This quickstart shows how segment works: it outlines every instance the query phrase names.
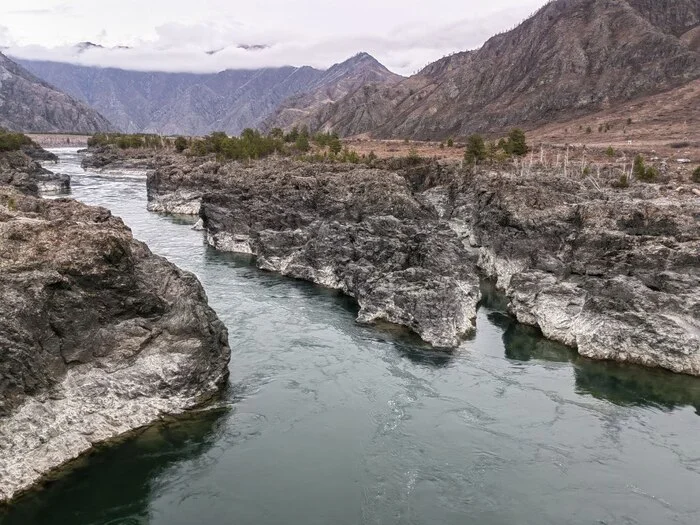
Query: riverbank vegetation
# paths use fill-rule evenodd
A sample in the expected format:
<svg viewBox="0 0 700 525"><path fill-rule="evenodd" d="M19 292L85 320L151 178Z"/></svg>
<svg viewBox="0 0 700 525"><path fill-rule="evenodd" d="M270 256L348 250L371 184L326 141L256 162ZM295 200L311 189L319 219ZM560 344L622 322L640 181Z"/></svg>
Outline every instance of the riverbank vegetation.
<svg viewBox="0 0 700 525"><path fill-rule="evenodd" d="M29 137L21 133L10 132L0 127L0 152L17 151L25 147L32 146L33 142Z"/></svg>

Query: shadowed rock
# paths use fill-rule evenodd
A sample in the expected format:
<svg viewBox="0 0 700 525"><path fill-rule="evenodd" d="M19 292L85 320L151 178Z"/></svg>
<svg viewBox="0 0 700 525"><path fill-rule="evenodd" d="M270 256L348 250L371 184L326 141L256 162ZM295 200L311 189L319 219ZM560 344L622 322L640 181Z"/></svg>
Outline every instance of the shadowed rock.
<svg viewBox="0 0 700 525"><path fill-rule="evenodd" d="M129 229L106 209L86 206L71 200L48 201L21 194L15 189L0 185L0 289L4 298L0 307L0 480L0 502L35 484L42 476L91 448L95 444L149 424L168 414L177 414L194 407L214 396L226 379L229 354L226 329L207 304L206 296L197 278L152 254L144 244L134 240Z"/></svg>

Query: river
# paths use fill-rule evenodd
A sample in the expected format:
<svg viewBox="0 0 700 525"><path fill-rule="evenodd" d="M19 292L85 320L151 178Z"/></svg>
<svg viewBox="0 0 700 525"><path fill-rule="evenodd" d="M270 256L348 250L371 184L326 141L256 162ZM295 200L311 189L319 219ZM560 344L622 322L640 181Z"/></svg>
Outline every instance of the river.
<svg viewBox="0 0 700 525"><path fill-rule="evenodd" d="M199 276L213 307L229 329L232 352L230 383L223 407L152 428L121 443L102 447L72 466L42 490L31 493L0 512L1 525L172 525L471 524L477 525L698 524L700 510L700 379L632 366L590 361L509 319L497 294L489 293L478 315L478 333L452 354L433 352L405 331L387 326L369 327L356 324L354 302L332 291L257 270L247 257L218 253L206 246L202 233L190 229L194 219L162 216L146 212L145 176L84 173L75 150L61 149L59 165L49 168L72 176L72 198L111 209L156 253Z"/></svg>

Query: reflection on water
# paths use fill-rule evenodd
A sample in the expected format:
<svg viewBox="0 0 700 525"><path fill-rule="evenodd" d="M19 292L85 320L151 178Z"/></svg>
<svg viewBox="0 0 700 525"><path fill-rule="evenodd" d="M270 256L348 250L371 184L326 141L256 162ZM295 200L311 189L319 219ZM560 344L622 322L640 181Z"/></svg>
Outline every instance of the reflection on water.
<svg viewBox="0 0 700 525"><path fill-rule="evenodd" d="M149 500L159 489L158 481L161 474L174 465L187 465L195 462L215 444L218 434L225 423L227 410L219 409L192 414L176 421L151 427L119 445L102 447L93 454L76 462L65 472L40 492L31 494L1 521L6 525L25 525L29 523L51 525L70 523L87 525L96 524L134 524L149 523Z"/></svg>
<svg viewBox="0 0 700 525"><path fill-rule="evenodd" d="M665 524L695 524L700 513L700 456L699 379L639 367L591 361L513 321L502 296L486 286L475 335L453 353L435 352L402 328L380 325L373 327L356 324L357 304L336 292L256 270L250 258L215 252L206 246L202 233L192 230L193 218L167 217L146 213L144 177L84 174L74 153L62 153L61 171L73 174L73 197L110 207L156 252L200 277L211 303L228 328L232 347L231 386L224 399L230 410L198 415L191 420L160 426L115 446L103 447L43 490L30 494L0 513L1 525L34 524L86 525L117 524L179 525L235 523L239 525L450 524L460 525Z"/></svg>
<svg viewBox="0 0 700 525"><path fill-rule="evenodd" d="M664 370L647 368L623 363L596 361L580 356L576 351L558 343L542 339L541 333L535 328L519 324L508 316L500 312L491 312L488 318L504 330L503 338L506 358L524 362L536 360L573 364L576 389L579 393L586 394L620 405L645 406L653 406L666 410L671 410L685 406L693 406L700 416L700 382L697 378L671 373Z"/></svg>

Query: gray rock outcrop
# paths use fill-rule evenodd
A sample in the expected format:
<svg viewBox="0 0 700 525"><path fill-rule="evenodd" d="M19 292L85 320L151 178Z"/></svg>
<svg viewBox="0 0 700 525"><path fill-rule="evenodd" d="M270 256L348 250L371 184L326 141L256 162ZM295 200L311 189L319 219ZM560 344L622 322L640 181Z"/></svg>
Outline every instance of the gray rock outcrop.
<svg viewBox="0 0 700 525"><path fill-rule="evenodd" d="M30 195L37 196L41 193L49 194L53 193L58 194L67 192L70 188L70 179L69 175L56 174L44 168L32 158L22 151L0 152L0 185L12 186L21 192ZM47 158L45 154L52 155L39 147L31 153L39 158Z"/></svg>
<svg viewBox="0 0 700 525"><path fill-rule="evenodd" d="M235 163L223 165L210 161L185 160L173 166L157 170L148 177L149 209L181 212L201 201L201 214L210 244L220 250L255 254L260 268L341 290L356 299L360 307L359 320L363 322L385 321L409 327L426 341L438 347L455 347L462 337L473 332L476 309L480 296L475 254L465 250L456 233L438 220L429 203L415 198L406 179L398 173L346 165L315 165L274 160L246 165Z"/></svg>
<svg viewBox="0 0 700 525"><path fill-rule="evenodd" d="M16 187L0 184L0 288L3 297L0 314L0 501L8 500L40 481L45 475L98 444L157 421L166 415L179 414L213 398L227 378L227 365L230 355L226 330L207 303L207 298L197 278L152 254L144 244L134 240L129 229L106 209L87 206L72 200L43 200L20 193Z"/></svg>
<svg viewBox="0 0 700 525"><path fill-rule="evenodd" d="M699 199L691 192L681 194L664 185L635 183L630 188L598 187L553 173L511 174L507 170L473 173L435 162L379 161L375 167L311 164L274 160L245 164L187 160L156 170L148 179L149 202L168 202L171 208L190 204L196 194L209 243L217 249L256 254L258 267L342 290L359 301L361 321L385 320L407 326L433 345L453 347L471 330L479 295L479 276L491 277L508 296L511 312L523 323L539 327L546 336L577 348L583 356L636 363L700 376L700 268Z"/></svg>

